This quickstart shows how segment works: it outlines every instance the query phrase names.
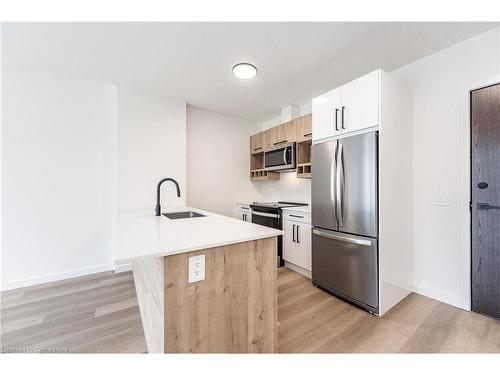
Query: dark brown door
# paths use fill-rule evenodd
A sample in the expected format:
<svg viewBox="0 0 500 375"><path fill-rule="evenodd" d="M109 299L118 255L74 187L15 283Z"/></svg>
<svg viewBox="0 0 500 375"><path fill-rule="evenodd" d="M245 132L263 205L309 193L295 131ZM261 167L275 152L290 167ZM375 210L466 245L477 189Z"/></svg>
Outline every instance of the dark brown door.
<svg viewBox="0 0 500 375"><path fill-rule="evenodd" d="M484 314L500 319L500 84L473 91L471 95L471 138L472 142L471 159L472 165L471 173L472 255L472 310Z"/></svg>

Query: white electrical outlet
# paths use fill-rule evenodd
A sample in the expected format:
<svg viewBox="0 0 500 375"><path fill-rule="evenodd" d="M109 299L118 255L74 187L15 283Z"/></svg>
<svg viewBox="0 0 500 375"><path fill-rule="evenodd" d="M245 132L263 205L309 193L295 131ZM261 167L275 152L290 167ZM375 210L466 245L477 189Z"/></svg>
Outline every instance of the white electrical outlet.
<svg viewBox="0 0 500 375"><path fill-rule="evenodd" d="M189 257L188 283L192 283L204 280L205 278L205 254L201 255Z"/></svg>
<svg viewBox="0 0 500 375"><path fill-rule="evenodd" d="M451 205L450 200L450 194L446 192L442 192L440 193L436 193L434 197L434 205L439 206L449 206Z"/></svg>

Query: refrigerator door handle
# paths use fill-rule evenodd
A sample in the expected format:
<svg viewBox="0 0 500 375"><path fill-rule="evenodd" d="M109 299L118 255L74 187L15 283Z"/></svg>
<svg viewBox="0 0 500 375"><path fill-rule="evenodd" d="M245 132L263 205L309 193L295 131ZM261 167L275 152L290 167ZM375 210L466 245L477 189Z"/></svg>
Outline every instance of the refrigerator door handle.
<svg viewBox="0 0 500 375"><path fill-rule="evenodd" d="M336 207L336 190L335 171L337 163L335 151L334 149L334 153L333 158L331 165L330 178L330 196L332 207L334 208L333 213L334 218L334 222L338 222L338 219Z"/></svg>
<svg viewBox="0 0 500 375"><path fill-rule="evenodd" d="M342 206L343 190L341 185L343 185L343 181L341 181L341 174L343 175L342 171L343 167L343 144L339 141L339 146L337 158L336 169L336 205L337 219L339 227L343 226L343 217Z"/></svg>
<svg viewBox="0 0 500 375"><path fill-rule="evenodd" d="M317 229L313 229L313 234L318 235L318 236L339 241L351 243L364 246L371 246L371 241L367 240L343 237L323 232Z"/></svg>

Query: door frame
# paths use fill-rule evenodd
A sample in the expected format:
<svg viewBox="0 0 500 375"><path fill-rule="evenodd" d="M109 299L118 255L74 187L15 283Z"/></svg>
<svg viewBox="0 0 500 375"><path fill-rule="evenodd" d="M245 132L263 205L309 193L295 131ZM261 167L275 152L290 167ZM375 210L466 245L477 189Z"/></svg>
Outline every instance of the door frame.
<svg viewBox="0 0 500 375"><path fill-rule="evenodd" d="M467 275L466 288L461 288L466 294L464 299L468 302L467 309L471 312L472 302L472 212L471 208L472 198L472 92L484 88L495 85L500 84L500 75L498 75L471 85L467 92L467 137L466 141L468 153L467 168L465 169L468 177L464 180L467 181L466 188L462 187L461 198L460 200L467 203L468 214L467 215L466 224L469 230L465 232L462 236L463 243L468 245L468 257L460 262L461 268L464 272L461 272L462 275ZM468 271L466 273L464 268Z"/></svg>

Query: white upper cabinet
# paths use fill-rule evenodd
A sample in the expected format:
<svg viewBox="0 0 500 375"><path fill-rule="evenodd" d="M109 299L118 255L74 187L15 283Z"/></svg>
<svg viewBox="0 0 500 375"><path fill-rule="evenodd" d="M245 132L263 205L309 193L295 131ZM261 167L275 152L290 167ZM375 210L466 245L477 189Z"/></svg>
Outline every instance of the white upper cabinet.
<svg viewBox="0 0 500 375"><path fill-rule="evenodd" d="M372 72L331 91L312 100L312 109L313 141L319 140L346 133L359 131L365 129L374 127L379 125L379 86L380 69Z"/></svg>
<svg viewBox="0 0 500 375"><path fill-rule="evenodd" d="M352 132L368 128L374 127L379 125L379 71L377 70L348 83L341 87L342 93L343 120L342 127L344 132Z"/></svg>
<svg viewBox="0 0 500 375"><path fill-rule="evenodd" d="M341 128L339 112L341 105L341 92L340 88L328 92L323 95L313 99L312 102L312 126L313 140L325 138L340 134Z"/></svg>

